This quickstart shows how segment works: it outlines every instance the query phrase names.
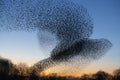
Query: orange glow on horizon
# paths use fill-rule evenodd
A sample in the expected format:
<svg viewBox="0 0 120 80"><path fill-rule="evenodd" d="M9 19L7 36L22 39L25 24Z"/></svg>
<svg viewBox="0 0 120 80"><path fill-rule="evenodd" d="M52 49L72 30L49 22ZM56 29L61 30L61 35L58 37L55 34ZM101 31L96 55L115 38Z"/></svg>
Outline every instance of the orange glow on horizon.
<svg viewBox="0 0 120 80"><path fill-rule="evenodd" d="M89 67L83 69L82 70L76 69L75 70L73 69L72 71L70 68L69 70L64 70L64 69L60 68L60 66L58 66L53 68L50 68L46 70L42 73L42 75L49 76L49 75L53 75L53 74L58 76L73 76L73 77L81 77L82 75L84 75L84 74L93 74L99 71L104 71L107 72L107 73L112 74L115 69L112 68L110 67L101 67L101 69L100 68L97 68L96 66L89 66ZM96 67L96 68L95 67Z"/></svg>

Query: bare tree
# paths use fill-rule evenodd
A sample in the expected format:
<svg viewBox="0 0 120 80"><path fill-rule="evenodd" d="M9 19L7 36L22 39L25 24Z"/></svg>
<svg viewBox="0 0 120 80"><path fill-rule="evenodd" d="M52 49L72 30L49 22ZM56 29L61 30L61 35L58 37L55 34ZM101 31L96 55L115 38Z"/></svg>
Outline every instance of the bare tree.
<svg viewBox="0 0 120 80"><path fill-rule="evenodd" d="M87 74L85 74L80 77L84 80L89 80L90 76Z"/></svg>
<svg viewBox="0 0 120 80"><path fill-rule="evenodd" d="M15 65L16 70L18 71L17 75L22 76L29 76L30 72L28 65L24 63L20 63L17 65Z"/></svg>

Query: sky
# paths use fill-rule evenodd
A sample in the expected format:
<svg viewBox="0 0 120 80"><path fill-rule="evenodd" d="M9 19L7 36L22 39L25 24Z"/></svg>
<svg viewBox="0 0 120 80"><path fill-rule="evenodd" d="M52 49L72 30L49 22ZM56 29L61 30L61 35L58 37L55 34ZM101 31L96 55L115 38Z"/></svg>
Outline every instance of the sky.
<svg viewBox="0 0 120 80"><path fill-rule="evenodd" d="M119 38L120 32L120 1L118 0L75 0L74 2L78 4L80 4L87 8L87 9L91 16L93 20L94 26L94 30L92 35L91 38L97 39L104 38L109 40L112 42L113 46L102 58L89 64L88 66L81 71L79 72L82 73L90 73L95 72L99 70L102 70L112 73L114 69L120 68L120 36ZM0 56L10 59L11 61L15 63L24 62L28 64L28 65L32 65L38 61L43 59L49 57L51 49L52 50L54 46L55 48L56 41L51 39L51 43L46 45L46 41L42 44L40 46L40 40L39 42L37 32L26 32L22 31L17 32L13 31L14 32L0 32ZM51 36L50 33L46 33L42 35L46 36L43 38L52 38L48 36ZM54 40L54 35L53 38Z"/></svg>

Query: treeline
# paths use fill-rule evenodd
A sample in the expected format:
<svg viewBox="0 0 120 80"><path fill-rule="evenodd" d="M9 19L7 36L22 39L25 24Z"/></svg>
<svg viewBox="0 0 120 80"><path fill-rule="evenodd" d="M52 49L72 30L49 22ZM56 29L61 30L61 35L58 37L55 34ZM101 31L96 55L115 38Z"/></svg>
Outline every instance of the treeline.
<svg viewBox="0 0 120 80"><path fill-rule="evenodd" d="M83 80L120 80L120 69L116 69L113 73L112 75L108 73L103 71L99 71L94 74L89 74L91 75L86 74L82 75L81 78Z"/></svg>
<svg viewBox="0 0 120 80"><path fill-rule="evenodd" d="M17 65L12 63L11 61L6 59L0 58L0 80L120 80L120 69L115 70L112 76L111 74L110 74L106 72L102 71L98 71L97 73L88 75L89 74L85 74L78 78L68 76L62 77L56 75L58 74L52 74L48 76L43 76L43 75L41 76L33 73L35 72L31 70L33 69L27 66L27 65L23 63L17 64Z"/></svg>

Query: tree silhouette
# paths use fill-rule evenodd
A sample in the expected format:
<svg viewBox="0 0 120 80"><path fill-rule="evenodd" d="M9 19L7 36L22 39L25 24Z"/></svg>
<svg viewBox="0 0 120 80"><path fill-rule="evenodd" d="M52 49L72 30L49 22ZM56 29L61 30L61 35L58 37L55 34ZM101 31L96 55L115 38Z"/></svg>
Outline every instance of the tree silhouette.
<svg viewBox="0 0 120 80"><path fill-rule="evenodd" d="M112 80L112 76L109 74L103 71L98 71L97 73L93 75L95 80Z"/></svg>
<svg viewBox="0 0 120 80"><path fill-rule="evenodd" d="M5 59L1 58L0 59L0 80L6 80L8 77L5 76L9 76L10 70L11 69L13 65L10 60Z"/></svg>
<svg viewBox="0 0 120 80"><path fill-rule="evenodd" d="M114 75L113 80L120 80L120 67L118 70L117 68L114 72Z"/></svg>
<svg viewBox="0 0 120 80"><path fill-rule="evenodd" d="M80 77L84 80L89 80L89 78L90 78L88 74L85 74Z"/></svg>
<svg viewBox="0 0 120 80"><path fill-rule="evenodd" d="M29 76L30 71L29 70L29 66L28 68L27 64L23 63L18 63L20 64L16 65L16 67L18 71L18 75L23 76Z"/></svg>

